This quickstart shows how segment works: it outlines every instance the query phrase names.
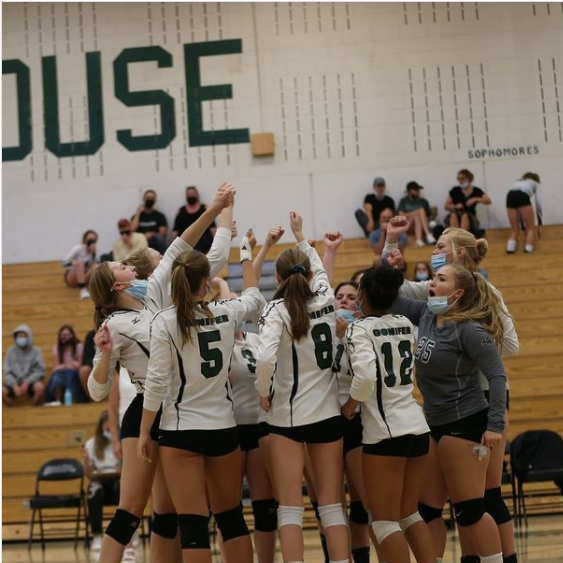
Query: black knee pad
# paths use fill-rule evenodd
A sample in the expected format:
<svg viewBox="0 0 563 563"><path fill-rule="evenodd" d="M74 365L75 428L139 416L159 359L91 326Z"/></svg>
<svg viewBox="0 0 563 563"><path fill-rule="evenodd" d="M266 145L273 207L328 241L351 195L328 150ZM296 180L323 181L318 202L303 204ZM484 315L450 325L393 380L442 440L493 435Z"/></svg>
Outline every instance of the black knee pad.
<svg viewBox="0 0 563 563"><path fill-rule="evenodd" d="M151 528L151 532L165 538L172 539L176 537L178 526L178 518L176 513L159 514L154 511Z"/></svg>
<svg viewBox="0 0 563 563"><path fill-rule="evenodd" d="M369 520L368 514L360 500L350 502L349 520L354 523L359 524L367 525Z"/></svg>
<svg viewBox="0 0 563 563"><path fill-rule="evenodd" d="M267 532L274 532L277 528L277 512L278 502L273 498L269 499L252 501L252 507L254 516L255 524L254 526L256 531Z"/></svg>
<svg viewBox="0 0 563 563"><path fill-rule="evenodd" d="M123 509L117 509L105 533L119 543L125 546L129 544L133 535L140 523L140 517L134 515Z"/></svg>
<svg viewBox="0 0 563 563"><path fill-rule="evenodd" d="M311 504L315 514L317 521L320 521L320 515L318 509L318 502L316 501L311 501Z"/></svg>
<svg viewBox="0 0 563 563"><path fill-rule="evenodd" d="M489 513L495 521L497 525L500 525L509 522L512 518L502 496L500 485L499 487L485 490L484 503L485 507L485 511Z"/></svg>
<svg viewBox="0 0 563 563"><path fill-rule="evenodd" d="M419 502L418 505L418 511L421 516L427 524L435 519L442 518L442 513L443 509L436 508Z"/></svg>
<svg viewBox="0 0 563 563"><path fill-rule="evenodd" d="M244 518L242 505L239 506L227 511L214 515L223 540L225 542L238 537L249 535L248 528Z"/></svg>
<svg viewBox="0 0 563 563"><path fill-rule="evenodd" d="M368 545L367 547L363 547L352 549L352 553L353 563L370 563L370 548Z"/></svg>
<svg viewBox="0 0 563 563"><path fill-rule="evenodd" d="M464 501L458 503L454 503L453 507L458 525L462 527L470 526L478 522L483 516L485 512L484 498L475 498Z"/></svg>
<svg viewBox="0 0 563 563"><path fill-rule="evenodd" d="M207 516L188 514L178 514L177 519L179 524L181 539L181 545L182 549L210 549L209 533L208 529L209 523L209 517Z"/></svg>

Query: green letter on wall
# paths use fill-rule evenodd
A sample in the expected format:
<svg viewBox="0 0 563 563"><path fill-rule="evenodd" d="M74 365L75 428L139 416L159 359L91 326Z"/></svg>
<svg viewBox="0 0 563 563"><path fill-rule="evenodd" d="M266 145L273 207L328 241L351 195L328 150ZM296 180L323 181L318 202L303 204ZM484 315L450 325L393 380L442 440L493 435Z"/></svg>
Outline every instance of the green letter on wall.
<svg viewBox="0 0 563 563"><path fill-rule="evenodd" d="M161 133L134 137L131 130L117 130L117 140L130 151L135 151L166 148L175 137L176 133L175 122L175 111L174 100L169 94L162 90L152 90L131 92L129 88L128 63L156 61L159 67L172 67L172 55L162 48L157 46L124 49L114 61L114 72L115 96L128 107L160 105L160 111Z"/></svg>
<svg viewBox="0 0 563 563"><path fill-rule="evenodd" d="M7 60L2 62L2 74L16 74L16 80L18 113L19 146L2 148L2 161L12 161L23 160L32 150L31 98L30 83L30 74L29 67L21 61L17 59Z"/></svg>
<svg viewBox="0 0 563 563"><path fill-rule="evenodd" d="M202 102L206 101L232 98L232 88L230 84L201 87L200 58L206 56L242 53L242 41L238 39L195 43L184 45L185 66L189 138L190 146L202 146L224 144L249 143L249 129L234 129L210 131L203 131Z"/></svg>
<svg viewBox="0 0 563 563"><path fill-rule="evenodd" d="M54 155L61 157L94 155L104 143L103 109L102 92L101 63L101 52L88 52L86 56L86 67L88 102L89 141L61 143L60 134L59 106L56 56L42 57L44 105L45 137L45 145Z"/></svg>

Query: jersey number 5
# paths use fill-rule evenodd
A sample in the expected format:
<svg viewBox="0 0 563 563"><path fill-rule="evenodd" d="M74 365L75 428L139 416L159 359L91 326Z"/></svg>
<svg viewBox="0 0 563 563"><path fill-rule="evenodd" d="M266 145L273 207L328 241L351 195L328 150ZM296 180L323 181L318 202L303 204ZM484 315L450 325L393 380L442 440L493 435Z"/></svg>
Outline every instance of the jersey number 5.
<svg viewBox="0 0 563 563"><path fill-rule="evenodd" d="M201 362L201 373L206 378L212 378L218 375L223 367L223 356L221 350L217 348L213 349L209 347L210 343L221 342L220 331L211 331L209 332L198 332L197 334L201 358L206 361Z"/></svg>
<svg viewBox="0 0 563 563"><path fill-rule="evenodd" d="M398 349L401 361L399 369L400 385L407 385L412 384L412 363L413 357L411 347L411 342L408 340L401 340L398 345ZM384 378L384 382L387 387L394 387L396 383L395 364L391 342L384 342L381 347L381 351L384 357L385 370L388 375Z"/></svg>

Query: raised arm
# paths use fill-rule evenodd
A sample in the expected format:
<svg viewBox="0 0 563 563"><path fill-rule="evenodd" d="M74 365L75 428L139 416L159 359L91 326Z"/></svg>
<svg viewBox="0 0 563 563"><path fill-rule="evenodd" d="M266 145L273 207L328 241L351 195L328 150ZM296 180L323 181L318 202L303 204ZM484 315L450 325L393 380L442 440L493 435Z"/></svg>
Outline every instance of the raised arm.
<svg viewBox="0 0 563 563"><path fill-rule="evenodd" d="M350 368L352 372L352 384L350 390L350 397L356 401L363 402L370 398L374 392L376 380L378 375L377 368L376 357L372 342L366 330L357 323L353 323L347 330L346 335L346 345L350 360Z"/></svg>
<svg viewBox="0 0 563 563"><path fill-rule="evenodd" d="M337 232L326 232L324 239L324 253L322 262L327 274L330 283L332 284L334 279L334 271L337 251L343 241L343 236L339 231Z"/></svg>
<svg viewBox="0 0 563 563"><path fill-rule="evenodd" d="M282 333L284 329L284 324L276 305L280 303L275 301L268 304L261 317L259 323L259 333L260 337L258 349L256 370L257 378L255 386L260 396L264 398L269 398L272 379L276 369L278 349L281 341Z"/></svg>
<svg viewBox="0 0 563 563"><path fill-rule="evenodd" d="M109 395L114 372L120 353L120 337L116 334L112 334L107 323L100 327L94 338L97 349L94 359L92 372L90 374L88 380L88 389L90 396L93 400L99 402Z"/></svg>
<svg viewBox="0 0 563 563"><path fill-rule="evenodd" d="M228 261L232 236L231 230L233 222L234 200L232 204L222 210L217 219L217 228L214 236L212 245L207 255L208 260L211 268L211 277L215 277Z"/></svg>
<svg viewBox="0 0 563 563"><path fill-rule="evenodd" d="M263 267L268 251L281 239L285 231L281 226L269 228L267 236L263 245L254 259L253 266L258 282L260 279Z"/></svg>

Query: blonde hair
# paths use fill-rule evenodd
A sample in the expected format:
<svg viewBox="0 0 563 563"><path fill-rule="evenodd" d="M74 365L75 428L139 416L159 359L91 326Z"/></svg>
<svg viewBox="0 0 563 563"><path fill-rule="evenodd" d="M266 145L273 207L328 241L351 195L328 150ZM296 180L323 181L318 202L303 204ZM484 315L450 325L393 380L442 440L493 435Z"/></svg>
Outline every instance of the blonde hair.
<svg viewBox="0 0 563 563"><path fill-rule="evenodd" d="M117 293L112 290L115 280L114 276L108 262L102 262L92 273L89 280L88 290L95 305L94 322L96 329L99 328L103 321L112 313L118 309L117 298Z"/></svg>
<svg viewBox="0 0 563 563"><path fill-rule="evenodd" d="M308 277L311 272L310 262L305 253L298 249L288 249L279 256L276 262L276 271L283 281L274 295L274 299L283 298L291 319L291 333L293 338L297 340L306 335L310 325L308 306L308 301L315 296L309 286Z"/></svg>
<svg viewBox="0 0 563 563"><path fill-rule="evenodd" d="M173 262L171 280L171 298L176 310L177 322L182 338L182 343L191 342L190 328L194 327L198 330L196 310L209 318L213 318L213 314L205 301L196 302L193 292L198 290L203 280L211 275L209 262L205 255L198 251L192 250L181 255Z"/></svg>
<svg viewBox="0 0 563 563"><path fill-rule="evenodd" d="M486 239L476 239L474 235L464 229L453 227L449 227L443 231L442 236L448 236L452 243L452 248L454 255L454 262L460 264L472 272L476 271L478 265L485 257L488 251L488 243ZM464 248L466 253L461 257L457 257L457 248Z"/></svg>
<svg viewBox="0 0 563 563"><path fill-rule="evenodd" d="M122 262L122 264L127 265L134 266L136 269L138 279L142 279L144 280L148 279L154 268L148 252L146 248L137 248L130 252Z"/></svg>
<svg viewBox="0 0 563 563"><path fill-rule="evenodd" d="M501 310L507 312L501 299L481 274L469 270L458 264L451 264L455 280L456 289L464 289L464 294L459 299L457 306L443 315L445 319L456 322L465 322L473 320L479 322L491 336L500 350L501 350L504 337L504 331L500 315Z"/></svg>

